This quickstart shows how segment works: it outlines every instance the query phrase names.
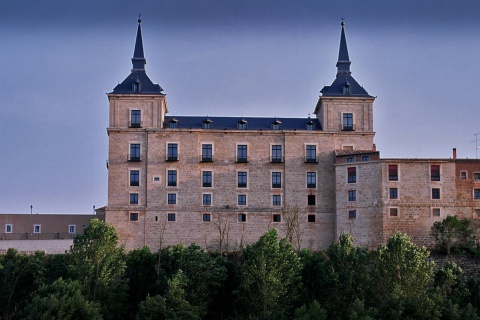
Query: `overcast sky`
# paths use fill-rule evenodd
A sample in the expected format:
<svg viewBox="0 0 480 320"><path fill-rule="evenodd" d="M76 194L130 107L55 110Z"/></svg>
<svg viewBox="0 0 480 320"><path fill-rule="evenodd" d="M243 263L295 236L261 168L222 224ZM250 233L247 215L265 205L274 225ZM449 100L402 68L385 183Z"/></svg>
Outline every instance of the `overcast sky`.
<svg viewBox="0 0 480 320"><path fill-rule="evenodd" d="M32 204L34 213L90 213L94 204L97 208L107 204L107 170L105 164L108 152L108 101L105 93L109 92L130 73L138 16L141 11L147 75L165 90L170 115L305 117L314 110L321 88L335 79L342 15L346 23L345 28L353 76L372 95L377 97L374 107L375 143L383 158L449 158L455 146L460 158L476 158L475 133L480 132L479 83L480 1L404 0L400 1L240 0L148 0L132 1L62 0L52 1L0 0L0 76L2 80L0 87L1 106L0 110L1 162L0 213L29 213Z"/></svg>

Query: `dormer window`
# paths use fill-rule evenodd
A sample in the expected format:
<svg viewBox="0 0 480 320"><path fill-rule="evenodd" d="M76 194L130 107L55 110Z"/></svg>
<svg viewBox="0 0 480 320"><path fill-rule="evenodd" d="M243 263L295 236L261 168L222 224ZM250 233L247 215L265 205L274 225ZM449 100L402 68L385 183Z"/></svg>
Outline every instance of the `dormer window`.
<svg viewBox="0 0 480 320"><path fill-rule="evenodd" d="M210 119L208 118L202 122L202 129L212 129L213 125L213 121Z"/></svg>
<svg viewBox="0 0 480 320"><path fill-rule="evenodd" d="M343 87L343 94L345 95L349 95L350 93L350 85L348 81L346 81Z"/></svg>
<svg viewBox="0 0 480 320"><path fill-rule="evenodd" d="M178 120L174 118L170 120L169 123L169 128L177 128L178 126Z"/></svg>
<svg viewBox="0 0 480 320"><path fill-rule="evenodd" d="M280 120L276 119L274 120L276 121L272 122L271 127L272 130L280 130L281 128L281 124L282 124Z"/></svg>
<svg viewBox="0 0 480 320"><path fill-rule="evenodd" d="M248 122L244 119L240 119L242 120L238 121L237 126L239 130L243 130L247 129L248 125Z"/></svg>
<svg viewBox="0 0 480 320"><path fill-rule="evenodd" d="M138 78L137 78L135 82L133 83L132 88L133 92L140 92L141 90L141 84Z"/></svg>
<svg viewBox="0 0 480 320"><path fill-rule="evenodd" d="M306 130L309 130L310 131L315 129L315 122L311 120L309 120L305 125Z"/></svg>

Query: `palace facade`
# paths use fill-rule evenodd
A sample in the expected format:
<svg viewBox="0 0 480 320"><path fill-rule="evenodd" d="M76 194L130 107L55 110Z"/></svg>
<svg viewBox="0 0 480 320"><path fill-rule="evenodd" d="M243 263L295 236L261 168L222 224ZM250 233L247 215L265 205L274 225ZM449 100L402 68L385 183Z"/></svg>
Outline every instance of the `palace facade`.
<svg viewBox="0 0 480 320"><path fill-rule="evenodd" d="M169 116L165 93L159 85L152 82L146 73L140 20L139 20L131 73L108 94L109 108L108 204L105 208L106 221L116 227L122 244L128 249L149 246L153 251L167 245L196 243L211 250L233 250L258 240L261 235L273 227L298 247L327 248L343 231L353 234L358 245L374 247L398 231L407 232L416 243L430 245L429 231L433 223L451 214L474 219L480 216L480 162L476 160L445 159L382 159L374 144L373 107L375 99L352 77L343 21L342 25L336 77L331 85L323 88L311 118L212 117L187 116Z"/></svg>

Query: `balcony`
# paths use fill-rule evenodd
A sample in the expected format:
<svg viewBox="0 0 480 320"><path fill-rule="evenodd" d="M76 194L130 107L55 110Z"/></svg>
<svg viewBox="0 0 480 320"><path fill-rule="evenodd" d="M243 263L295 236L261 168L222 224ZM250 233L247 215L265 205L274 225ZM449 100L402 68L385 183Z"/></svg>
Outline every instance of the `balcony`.
<svg viewBox="0 0 480 320"><path fill-rule="evenodd" d="M305 156L304 162L307 163L313 163L315 164L319 163L319 157L317 156Z"/></svg>
<svg viewBox="0 0 480 320"><path fill-rule="evenodd" d="M211 156L207 155L202 155L200 158L200 162L213 162L213 156L209 155Z"/></svg>
<svg viewBox="0 0 480 320"><path fill-rule="evenodd" d="M136 154L132 155L133 154L129 154L127 160L130 162L141 162L141 158L140 155Z"/></svg>
<svg viewBox="0 0 480 320"><path fill-rule="evenodd" d="M273 156L271 157L270 158L270 163L282 163L284 162L284 158L281 156Z"/></svg>
<svg viewBox="0 0 480 320"><path fill-rule="evenodd" d="M246 157L237 157L236 162L239 163L248 163L248 158Z"/></svg>
<svg viewBox="0 0 480 320"><path fill-rule="evenodd" d="M168 157L167 155L166 161L169 162L173 162L178 161L178 155L169 155Z"/></svg>
<svg viewBox="0 0 480 320"><path fill-rule="evenodd" d="M342 124L342 131L355 131L356 129L355 124Z"/></svg>
<svg viewBox="0 0 480 320"><path fill-rule="evenodd" d="M281 183L272 183L272 188L281 188Z"/></svg>
<svg viewBox="0 0 480 320"><path fill-rule="evenodd" d="M141 122L135 121L129 121L129 128L142 128L142 122L140 121Z"/></svg>

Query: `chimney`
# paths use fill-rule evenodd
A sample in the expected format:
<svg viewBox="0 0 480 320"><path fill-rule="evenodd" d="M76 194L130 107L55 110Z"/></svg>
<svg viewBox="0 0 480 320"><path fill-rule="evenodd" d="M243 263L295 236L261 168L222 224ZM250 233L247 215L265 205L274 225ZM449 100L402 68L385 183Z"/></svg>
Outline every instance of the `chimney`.
<svg viewBox="0 0 480 320"><path fill-rule="evenodd" d="M457 155L456 148L453 148L453 160L456 160L457 159Z"/></svg>
<svg viewBox="0 0 480 320"><path fill-rule="evenodd" d="M372 146L372 150L374 151L378 151L376 150L376 146L374 143Z"/></svg>

